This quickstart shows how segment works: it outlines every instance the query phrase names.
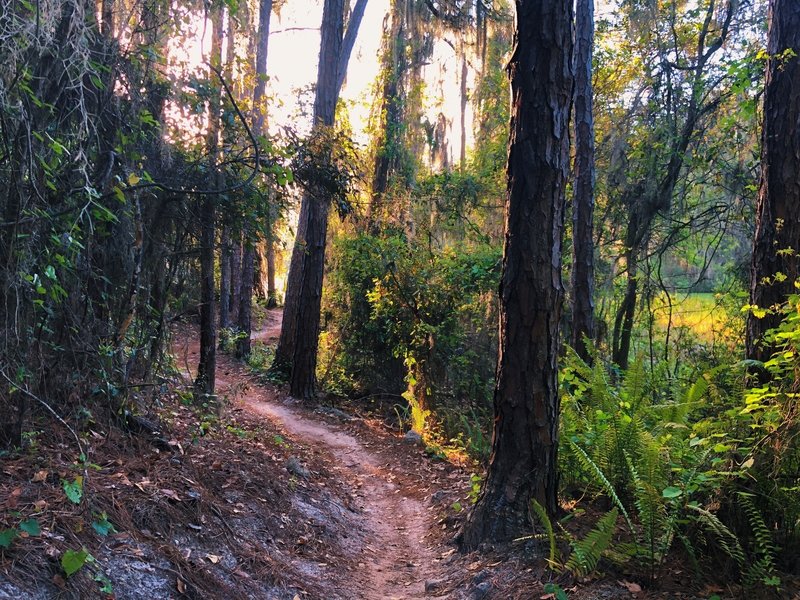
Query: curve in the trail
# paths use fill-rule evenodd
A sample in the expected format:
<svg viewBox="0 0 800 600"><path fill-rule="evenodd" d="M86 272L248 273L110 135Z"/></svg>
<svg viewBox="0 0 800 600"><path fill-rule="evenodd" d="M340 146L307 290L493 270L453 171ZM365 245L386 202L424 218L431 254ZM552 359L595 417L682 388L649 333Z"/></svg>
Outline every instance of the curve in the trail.
<svg viewBox="0 0 800 600"><path fill-rule="evenodd" d="M421 501L405 493L401 487L392 482L391 472L382 466L378 457L353 436L328 423L315 419L289 407L279 401L276 389L264 385L264 394L247 394L242 401L250 411L268 418L289 435L304 443L327 451L332 457L345 480L354 482L358 490L356 496L360 501L361 519L360 526L367 539L355 552L361 573L354 577L353 586L348 592L343 591L343 596L368 600L413 599L426 597L425 581L435 575L435 551L424 542L430 531L428 511ZM276 310L268 313L262 328L253 334L253 339L267 343L275 342L280 332L282 313Z"/></svg>
<svg viewBox="0 0 800 600"><path fill-rule="evenodd" d="M390 473L381 466L377 458L354 437L325 423L315 421L285 406L272 402L244 399L250 410L267 417L294 438L310 445L326 449L338 464L345 479L357 481L362 514L361 526L371 540L360 547L360 555L356 557L363 571L360 581L361 589L351 589L357 598L376 600L421 598L425 596L425 581L431 577L431 570L435 562L433 549L426 545L424 538L429 532L426 507L418 500L403 494L402 490L390 480Z"/></svg>

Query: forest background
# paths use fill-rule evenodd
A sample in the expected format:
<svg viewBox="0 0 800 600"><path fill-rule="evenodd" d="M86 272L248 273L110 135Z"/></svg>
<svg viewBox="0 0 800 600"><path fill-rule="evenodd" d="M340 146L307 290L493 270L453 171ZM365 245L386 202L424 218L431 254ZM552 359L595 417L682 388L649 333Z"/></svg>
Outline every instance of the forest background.
<svg viewBox="0 0 800 600"><path fill-rule="evenodd" d="M393 428L418 431L433 455L465 455L476 464L473 500L479 499L484 466L491 456L503 253L510 109L506 66L513 57L514 10L504 3L398 0L294 6L290 2L4 1L1 19L0 109L2 120L0 258L3 346L0 362L0 439L5 457L32 451L54 420L76 439L77 463L86 462L92 427L146 428L177 368L170 347L170 324L182 318L200 321L200 357L190 403L200 409L216 406L215 365L218 346L274 380L286 381L293 397L355 404L384 418ZM563 262L565 309L559 316L558 509L534 499L528 524L547 539L551 566L586 577L602 559L637 565L655 582L668 557L678 552L699 571L721 569L748 589L777 594L797 570L800 519L796 395L798 320L793 278L796 216L763 217L767 167L762 132L771 117L797 115L798 10L784 1L628 0L597 6L578 0L575 75L592 85L582 99L575 87L572 168L565 193L564 234L551 249ZM584 537L563 533L554 523L586 496L608 508ZM285 302L284 325L277 348L250 339L259 312ZM6 514L0 547L18 543L25 520ZM788 95L769 102L764 73L790 81ZM778 232L769 243L756 236L756 223L769 222ZM797 132L784 126L786 148L796 148ZM789 266L761 269L775 256ZM628 533L612 542L618 522ZM572 548L561 557L556 540Z"/></svg>

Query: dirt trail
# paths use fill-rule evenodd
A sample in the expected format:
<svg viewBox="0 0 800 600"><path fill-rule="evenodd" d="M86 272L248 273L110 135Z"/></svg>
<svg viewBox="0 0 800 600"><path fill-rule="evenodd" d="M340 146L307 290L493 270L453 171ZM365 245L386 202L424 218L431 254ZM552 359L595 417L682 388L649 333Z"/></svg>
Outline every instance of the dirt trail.
<svg viewBox="0 0 800 600"><path fill-rule="evenodd" d="M425 582L441 577L438 560L442 549L433 542L426 542L427 537L433 539L430 509L423 501L406 492L404 487L394 482L396 476L380 456L369 449L360 441L341 427L327 422L306 411L287 405L279 390L271 386L261 386L257 393L244 393L240 400L246 409L268 418L296 440L329 453L335 469L344 481L352 482L359 515L353 528L363 531L362 536L353 537L353 558L359 566L349 590L335 590L345 597L370 600L409 599L426 597ZM280 335L281 312L271 311L263 328L252 336L254 340L271 343ZM225 367L224 359L218 369L218 387L221 394L227 388L240 384Z"/></svg>

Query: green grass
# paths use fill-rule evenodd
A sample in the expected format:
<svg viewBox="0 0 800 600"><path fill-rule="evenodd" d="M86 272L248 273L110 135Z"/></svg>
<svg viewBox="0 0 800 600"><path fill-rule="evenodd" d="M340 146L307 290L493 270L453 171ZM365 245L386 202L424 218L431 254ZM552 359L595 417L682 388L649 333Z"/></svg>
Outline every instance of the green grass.
<svg viewBox="0 0 800 600"><path fill-rule="evenodd" d="M660 295L652 302L652 309L654 314L656 331L664 333L670 324L673 329L684 328L688 329L701 341L712 342L723 337L727 337L731 334L728 316L725 310L720 304L718 296L713 293L694 293L687 296L672 296L672 309L670 318L670 307L665 295Z"/></svg>

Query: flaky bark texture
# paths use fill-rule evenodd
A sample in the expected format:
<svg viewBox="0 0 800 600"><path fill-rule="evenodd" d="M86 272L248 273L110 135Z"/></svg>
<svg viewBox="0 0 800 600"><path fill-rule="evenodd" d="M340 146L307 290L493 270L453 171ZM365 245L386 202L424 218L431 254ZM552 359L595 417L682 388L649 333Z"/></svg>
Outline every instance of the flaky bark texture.
<svg viewBox="0 0 800 600"><path fill-rule="evenodd" d="M576 52L575 105L574 109L576 150L575 154L573 218L573 261L571 279L572 346L583 360L589 360L590 354L584 340L594 339L594 254L593 231L594 191L594 132L593 113L592 60L594 37L594 0L578 0L576 19Z"/></svg>
<svg viewBox="0 0 800 600"><path fill-rule="evenodd" d="M568 0L517 0L517 23L514 53L508 67L512 91L512 111L508 164L508 186L501 298L500 343L494 403L495 420L492 451L487 478L480 498L464 527L462 542L467 549L475 548L483 541L506 541L530 531L527 516L531 499L535 499L554 514L557 497L558 398L557 381L558 326L562 303L561 258L565 187L569 166L569 121L573 94L572 33L572 2Z"/></svg>
<svg viewBox="0 0 800 600"><path fill-rule="evenodd" d="M796 0L771 0L767 51L770 57L767 64L762 140L761 175L751 273L751 303L765 309L784 304L788 295L796 292L794 285L799 276L800 228L800 3ZM750 358L767 360L773 349L758 343L764 332L780 323L780 315L769 315L762 319L749 317L747 331L747 351ZM792 49L793 55L783 53Z"/></svg>

